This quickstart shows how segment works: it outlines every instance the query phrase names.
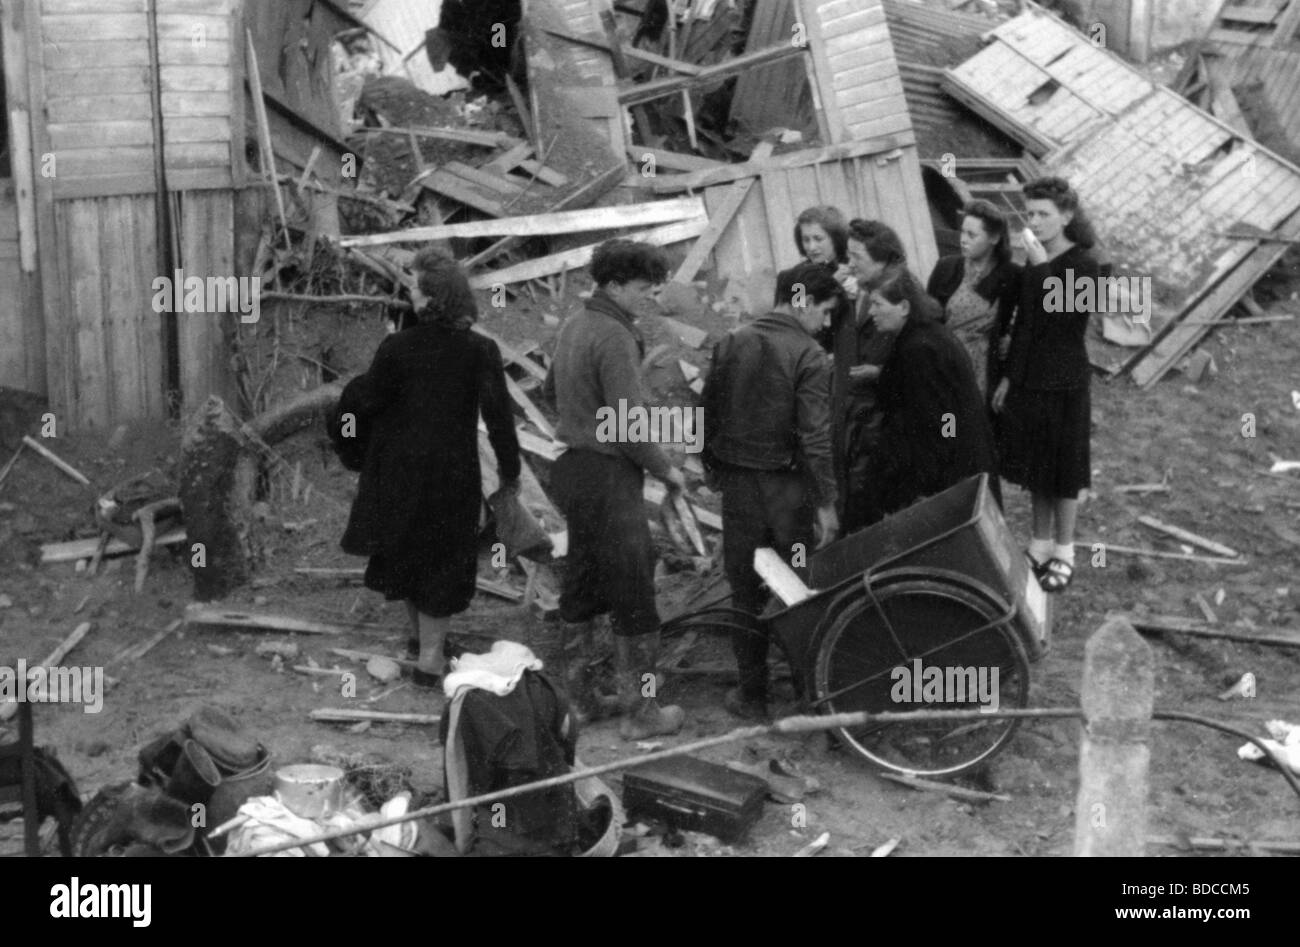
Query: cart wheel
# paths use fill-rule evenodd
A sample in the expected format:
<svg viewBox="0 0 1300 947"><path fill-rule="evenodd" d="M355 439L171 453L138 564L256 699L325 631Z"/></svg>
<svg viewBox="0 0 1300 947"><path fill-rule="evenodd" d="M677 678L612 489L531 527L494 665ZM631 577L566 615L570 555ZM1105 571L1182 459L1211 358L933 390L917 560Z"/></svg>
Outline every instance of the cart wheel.
<svg viewBox="0 0 1300 947"><path fill-rule="evenodd" d="M828 619L818 637L814 675L814 707L823 713L929 710L978 710L984 707L1021 708L1027 706L1030 674L1025 649L1011 626L1015 609L988 588L964 576L935 569L901 569L873 577L855 601ZM1019 720L990 718L970 721L870 725L836 731L850 747L876 765L903 774L951 776L975 766L998 752L1012 737Z"/></svg>

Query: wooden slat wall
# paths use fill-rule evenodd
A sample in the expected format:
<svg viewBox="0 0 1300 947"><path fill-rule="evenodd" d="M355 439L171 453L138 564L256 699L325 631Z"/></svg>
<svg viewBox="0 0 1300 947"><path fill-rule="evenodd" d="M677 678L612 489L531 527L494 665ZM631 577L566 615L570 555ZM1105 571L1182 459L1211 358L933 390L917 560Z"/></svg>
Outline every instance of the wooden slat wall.
<svg viewBox="0 0 1300 947"><path fill-rule="evenodd" d="M233 382L229 366L230 341L240 316L234 313L221 314L183 314L178 317L179 352L181 372L182 411L187 411L199 405L209 394L216 394L230 402L233 391ZM187 276L220 277L238 276L234 259L234 194L229 191L197 191L180 195L180 245Z"/></svg>
<svg viewBox="0 0 1300 947"><path fill-rule="evenodd" d="M64 419L72 428L102 428L121 420L165 416L162 319L153 309L151 284L157 269L155 261L156 235L152 195L62 200L54 204L55 269L62 274L55 299L46 298L46 313L58 313L59 319L47 320L46 333L57 333L67 364L67 375L57 381L68 388L68 403L61 406Z"/></svg>
<svg viewBox="0 0 1300 947"><path fill-rule="evenodd" d="M780 171L766 171L744 200L733 221L719 239L714 252L714 267L723 276L775 272L795 263L799 255L793 239L794 222L800 212L812 205L827 204L837 207L849 218L860 217L883 220L897 231L908 253L909 265L923 278L927 277L938 257L915 147L906 146L882 155L871 155ZM730 184L705 188L706 205L712 212L725 198Z"/></svg>
<svg viewBox="0 0 1300 947"><path fill-rule="evenodd" d="M911 136L912 128L883 8L878 0L798 0L807 32L819 89L818 94L829 126L831 142L867 139L889 134Z"/></svg>
<svg viewBox="0 0 1300 947"><path fill-rule="evenodd" d="M305 0L254 0L245 4L244 24L252 34L259 65L259 75L264 91L331 135L339 135L340 121L333 94L334 73L331 48L334 34L353 25L324 4ZM243 47L242 34L238 39Z"/></svg>
<svg viewBox="0 0 1300 947"><path fill-rule="evenodd" d="M46 89L45 116L55 168L52 184L54 198L145 193L153 190L153 131L150 93L147 0L40 0L42 55ZM160 73L169 183L174 188L231 187L233 0L159 0Z"/></svg>

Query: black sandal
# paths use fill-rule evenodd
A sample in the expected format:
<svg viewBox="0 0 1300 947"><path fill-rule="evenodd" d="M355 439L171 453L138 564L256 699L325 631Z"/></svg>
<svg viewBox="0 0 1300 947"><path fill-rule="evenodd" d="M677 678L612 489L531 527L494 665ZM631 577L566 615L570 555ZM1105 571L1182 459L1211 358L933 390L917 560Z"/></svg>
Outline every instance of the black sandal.
<svg viewBox="0 0 1300 947"><path fill-rule="evenodd" d="M1040 579L1040 584L1045 592L1052 593L1063 591L1070 585L1074 569L1072 565L1064 560L1057 558L1052 558L1044 565Z"/></svg>

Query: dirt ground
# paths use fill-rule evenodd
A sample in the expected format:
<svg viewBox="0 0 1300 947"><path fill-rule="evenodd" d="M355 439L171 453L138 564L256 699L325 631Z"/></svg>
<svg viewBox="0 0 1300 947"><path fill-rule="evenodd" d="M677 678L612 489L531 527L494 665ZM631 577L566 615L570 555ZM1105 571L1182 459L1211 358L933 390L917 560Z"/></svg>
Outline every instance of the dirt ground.
<svg viewBox="0 0 1300 947"><path fill-rule="evenodd" d="M255 581L225 603L231 607L370 626L342 636L288 635L184 626L135 663L121 660L119 653L180 617L190 598L191 578L179 551L157 552L144 594L132 594L133 557L109 559L94 579L69 564L39 565L39 544L93 535L91 504L100 490L149 467L171 468L180 448L174 426L130 427L115 449L107 433L60 437L46 444L89 476L98 490L83 488L28 452L15 464L0 493L0 664L40 659L82 620L94 628L67 661L102 668L115 682L99 715L63 704L37 707L37 743L55 748L83 793L134 777L139 747L207 702L222 706L251 728L282 763L308 761L314 747L373 753L410 765L417 789L436 795L443 782L436 728L376 723L360 732L307 718L312 708L350 706L404 712L438 712L443 699L409 684L367 703L389 689L329 650L337 646L400 656L406 636L403 610L354 584L299 576L297 566L360 566L337 548L356 480L339 466L317 429L303 431L275 449L313 488L295 499L288 474L271 476L268 527L276 538ZM1050 654L1034 668L1031 707L1077 707L1084 643L1110 610L1200 618L1199 593L1226 625L1262 629L1300 627L1300 590L1294 579L1300 555L1300 496L1295 475L1268 475L1272 457L1300 459L1300 413L1292 402L1300 321L1218 329L1204 345L1218 363L1218 376L1196 387L1176 372L1147 392L1123 380L1094 382L1094 490L1080 512L1079 539L1178 551L1178 546L1137 523L1144 512L1231 546L1244 556L1240 566L1110 556L1101 568L1081 549L1075 585L1060 598ZM827 831L830 855L862 856L889 839L901 840L895 855L1068 855L1072 850L1079 728L1073 721L1026 722L1005 750L965 784L1010 795L1011 801L974 804L890 784L823 736L751 740L700 754L716 761L778 761L821 782L801 822L788 805L770 801L748 841L728 847L700 834L645 845L647 855L787 855ZM1161 723L1152 739L1150 821L1153 835L1296 840L1299 801L1275 771L1236 759L1239 740L1187 725ZM1300 723L1300 651L1176 635L1150 639L1156 662L1157 708L1200 713L1263 735L1262 722L1276 717ZM558 631L510 603L481 595L455 625L472 648L499 637L523 641L546 656ZM670 677L666 697L685 706L688 725L665 747L728 731L735 723L720 706L727 679L695 675ZM571 292L486 314L487 326L517 344L544 324L546 334L576 301ZM263 641L296 641L305 661L357 671L362 684L355 700L343 699L326 679L302 676L255 652ZM578 753L589 766L641 751L622 742L611 722L584 731ZM712 577L684 571L666 574L659 588L663 614L673 614ZM681 348L668 350L651 381L659 396L674 399L685 391L676 360ZM703 635L684 666L731 664L725 639ZM1222 703L1215 696L1249 670L1258 679L1255 699ZM1028 497L1011 489L1007 515L1016 536L1027 537ZM1158 481L1168 472L1169 494L1117 494L1117 485ZM1272 314L1300 315L1289 283L1267 307ZM0 852L20 848L18 822L0 825ZM726 323L721 313L700 307L692 318L715 333ZM777 686L778 712L794 712L788 681ZM669 337L662 324L648 325L651 346ZM1255 416L1255 437L1242 436L1245 414ZM6 415L6 442L24 420ZM1176 847L1152 847L1149 854L1179 854ZM480 574L493 574L485 546ZM522 588L519 573L503 577Z"/></svg>

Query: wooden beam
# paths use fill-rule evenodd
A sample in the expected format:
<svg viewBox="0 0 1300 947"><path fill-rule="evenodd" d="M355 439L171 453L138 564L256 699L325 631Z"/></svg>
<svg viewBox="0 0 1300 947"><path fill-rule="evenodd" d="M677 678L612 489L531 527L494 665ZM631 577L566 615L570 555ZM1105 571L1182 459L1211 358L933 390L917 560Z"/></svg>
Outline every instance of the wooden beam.
<svg viewBox="0 0 1300 947"><path fill-rule="evenodd" d="M338 635L355 632L359 626L349 626L325 623L291 617L221 609L192 604L186 608L185 621L187 625L207 625L230 626L246 629L295 633Z"/></svg>
<svg viewBox="0 0 1300 947"><path fill-rule="evenodd" d="M666 68L685 75L698 75L703 68L691 63L663 56L641 49L625 45L621 51L626 57ZM544 31L549 34L576 44L612 53L610 45L605 41L592 35L580 34L543 26Z"/></svg>
<svg viewBox="0 0 1300 947"><path fill-rule="evenodd" d="M618 94L619 102L629 106L668 96L683 90L699 88L758 67L802 56L808 52L806 48L785 43L729 59L716 65L703 67L697 75L671 77L621 88Z"/></svg>
<svg viewBox="0 0 1300 947"><path fill-rule="evenodd" d="M258 147L262 174L271 180L279 220L282 228L286 249L292 250L284 199L278 180L278 173L275 162L274 142L271 135L255 47L251 30L245 29L248 78L258 133Z"/></svg>
<svg viewBox="0 0 1300 947"><path fill-rule="evenodd" d="M650 225L703 216L706 212L702 199L697 196L637 204L601 207L481 221L412 228L380 234L344 237L338 242L341 247L359 247L454 238L472 238L501 235L526 236L543 236Z"/></svg>
<svg viewBox="0 0 1300 947"><path fill-rule="evenodd" d="M1135 616L1125 616L1135 629L1144 634L1177 633L1186 635L1293 648L1300 648L1300 632L1288 629L1269 629L1265 634L1248 629L1228 629L1189 619L1165 616L1150 618Z"/></svg>
<svg viewBox="0 0 1300 947"><path fill-rule="evenodd" d="M875 138L801 150L784 154L711 169L651 178L638 186L662 193L669 193L731 182L749 177L755 177L766 171L783 171L824 163L887 153L913 143L910 135L888 135Z"/></svg>
<svg viewBox="0 0 1300 947"><path fill-rule="evenodd" d="M628 144L627 154L635 162L643 162L647 156L653 159L656 170L662 168L675 171L706 171L728 167L728 163L658 148Z"/></svg>
<svg viewBox="0 0 1300 947"><path fill-rule="evenodd" d="M501 269L482 273L471 278L471 288L484 289L548 275L587 265L598 244L590 244L536 259L530 260ZM667 245L691 239L697 236L707 228L708 218L701 216L647 230L637 231L627 235L629 239L657 245Z"/></svg>
<svg viewBox="0 0 1300 947"><path fill-rule="evenodd" d="M731 184L723 201L710 216L709 226L699 237L674 275L673 280L680 283L690 282L707 259L719 239L730 225L738 210L754 185L756 179L748 178Z"/></svg>
<svg viewBox="0 0 1300 947"><path fill-rule="evenodd" d="M477 145L493 148L499 147L512 148L525 143L504 132L488 132L465 128L444 128L428 126L398 126L370 127L357 128L353 134L395 134L403 136L412 135Z"/></svg>

